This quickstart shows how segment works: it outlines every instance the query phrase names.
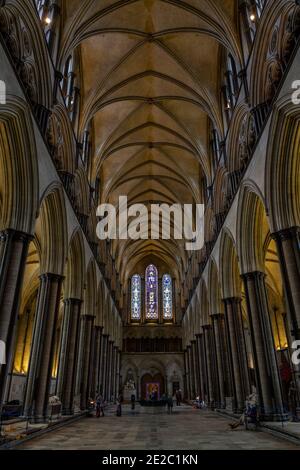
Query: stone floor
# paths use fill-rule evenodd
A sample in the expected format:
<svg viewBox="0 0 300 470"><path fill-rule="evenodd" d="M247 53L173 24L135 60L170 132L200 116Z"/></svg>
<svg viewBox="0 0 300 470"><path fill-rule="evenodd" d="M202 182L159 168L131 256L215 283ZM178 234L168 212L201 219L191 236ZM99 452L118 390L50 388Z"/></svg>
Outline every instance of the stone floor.
<svg viewBox="0 0 300 470"><path fill-rule="evenodd" d="M175 407L172 415L168 415L165 411L137 407L134 415L126 404L123 408L123 416L119 418L115 416L114 407L107 410L105 417L98 419L94 417L86 418L23 444L17 449L42 450L140 450L212 450L216 449L223 450L250 450L254 449L265 450L287 450L300 449L300 447L264 432L246 431L242 428L233 431L229 429L228 419L220 416L215 412L199 410L195 410L187 406Z"/></svg>

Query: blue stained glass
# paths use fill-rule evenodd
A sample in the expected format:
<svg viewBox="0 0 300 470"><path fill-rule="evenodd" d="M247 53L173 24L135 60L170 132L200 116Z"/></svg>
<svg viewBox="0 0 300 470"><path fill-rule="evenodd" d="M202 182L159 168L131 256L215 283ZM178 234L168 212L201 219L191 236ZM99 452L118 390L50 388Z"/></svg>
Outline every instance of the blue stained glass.
<svg viewBox="0 0 300 470"><path fill-rule="evenodd" d="M162 281L163 297L163 318L167 320L171 320L173 318L172 303L172 279L170 275L166 273L163 277Z"/></svg>
<svg viewBox="0 0 300 470"><path fill-rule="evenodd" d="M158 275L157 268L151 264L146 269L145 277L146 283L146 319L158 319Z"/></svg>
<svg viewBox="0 0 300 470"><path fill-rule="evenodd" d="M141 277L138 275L133 275L131 281L131 319L134 320L140 320L141 318Z"/></svg>

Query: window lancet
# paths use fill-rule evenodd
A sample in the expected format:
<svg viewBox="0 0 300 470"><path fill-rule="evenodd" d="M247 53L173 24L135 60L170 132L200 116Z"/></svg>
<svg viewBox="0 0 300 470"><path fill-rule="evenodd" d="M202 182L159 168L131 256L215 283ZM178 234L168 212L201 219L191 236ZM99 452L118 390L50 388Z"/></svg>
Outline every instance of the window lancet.
<svg viewBox="0 0 300 470"><path fill-rule="evenodd" d="M157 268L152 264L147 267L145 276L146 284L146 320L158 320L158 275Z"/></svg>
<svg viewBox="0 0 300 470"><path fill-rule="evenodd" d="M172 305L172 279L170 275L166 273L163 277L162 281L163 297L163 319L166 320L172 320L173 316Z"/></svg>
<svg viewBox="0 0 300 470"><path fill-rule="evenodd" d="M141 319L141 277L138 275L133 275L131 281L131 319L136 321Z"/></svg>

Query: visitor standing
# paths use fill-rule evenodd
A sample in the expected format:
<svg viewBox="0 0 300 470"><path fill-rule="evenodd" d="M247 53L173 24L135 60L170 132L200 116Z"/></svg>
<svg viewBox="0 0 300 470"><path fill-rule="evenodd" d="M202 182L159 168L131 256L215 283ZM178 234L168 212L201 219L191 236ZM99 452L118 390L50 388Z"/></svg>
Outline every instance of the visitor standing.
<svg viewBox="0 0 300 470"><path fill-rule="evenodd" d="M131 408L133 412L135 409L135 396L133 393L131 396Z"/></svg>
<svg viewBox="0 0 300 470"><path fill-rule="evenodd" d="M181 393L181 392L182 391L178 390L176 392L176 405L179 406L181 405L182 398Z"/></svg>
<svg viewBox="0 0 300 470"><path fill-rule="evenodd" d="M117 402L117 406L116 413L117 417L121 417L122 415L122 409L121 402L118 398Z"/></svg>
<svg viewBox="0 0 300 470"><path fill-rule="evenodd" d="M96 417L99 418L100 416L104 417L104 400L102 395L98 395L96 399Z"/></svg>
<svg viewBox="0 0 300 470"><path fill-rule="evenodd" d="M172 414L173 410L173 400L172 396L169 396L167 400L168 412L168 414Z"/></svg>

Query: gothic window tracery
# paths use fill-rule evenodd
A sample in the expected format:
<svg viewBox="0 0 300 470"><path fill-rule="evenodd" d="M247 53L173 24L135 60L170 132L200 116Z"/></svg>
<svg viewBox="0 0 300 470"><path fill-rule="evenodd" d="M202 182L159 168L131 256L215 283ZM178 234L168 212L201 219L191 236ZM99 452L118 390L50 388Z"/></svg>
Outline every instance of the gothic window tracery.
<svg viewBox="0 0 300 470"><path fill-rule="evenodd" d="M132 276L131 283L131 319L134 320L140 320L141 318L141 278L140 276L136 274L136 275Z"/></svg>
<svg viewBox="0 0 300 470"><path fill-rule="evenodd" d="M152 264L147 267L145 276L146 288L146 320L158 320L158 275L157 268Z"/></svg>
<svg viewBox="0 0 300 470"><path fill-rule="evenodd" d="M173 321L174 317L173 312L173 283L171 275L167 273L163 275L161 279L158 278L158 269L152 264L146 268L145 281L142 281L142 277L138 274L134 274L131 278L131 288L130 292L131 306L130 319L134 322L142 320L142 309L143 301L145 306L145 317L143 317L146 321ZM144 289L141 282L145 282L145 289ZM160 298L162 302L158 302Z"/></svg>
<svg viewBox="0 0 300 470"><path fill-rule="evenodd" d="M170 275L166 273L163 277L162 281L163 297L163 319L166 320L172 320L173 316L172 305L172 279Z"/></svg>

